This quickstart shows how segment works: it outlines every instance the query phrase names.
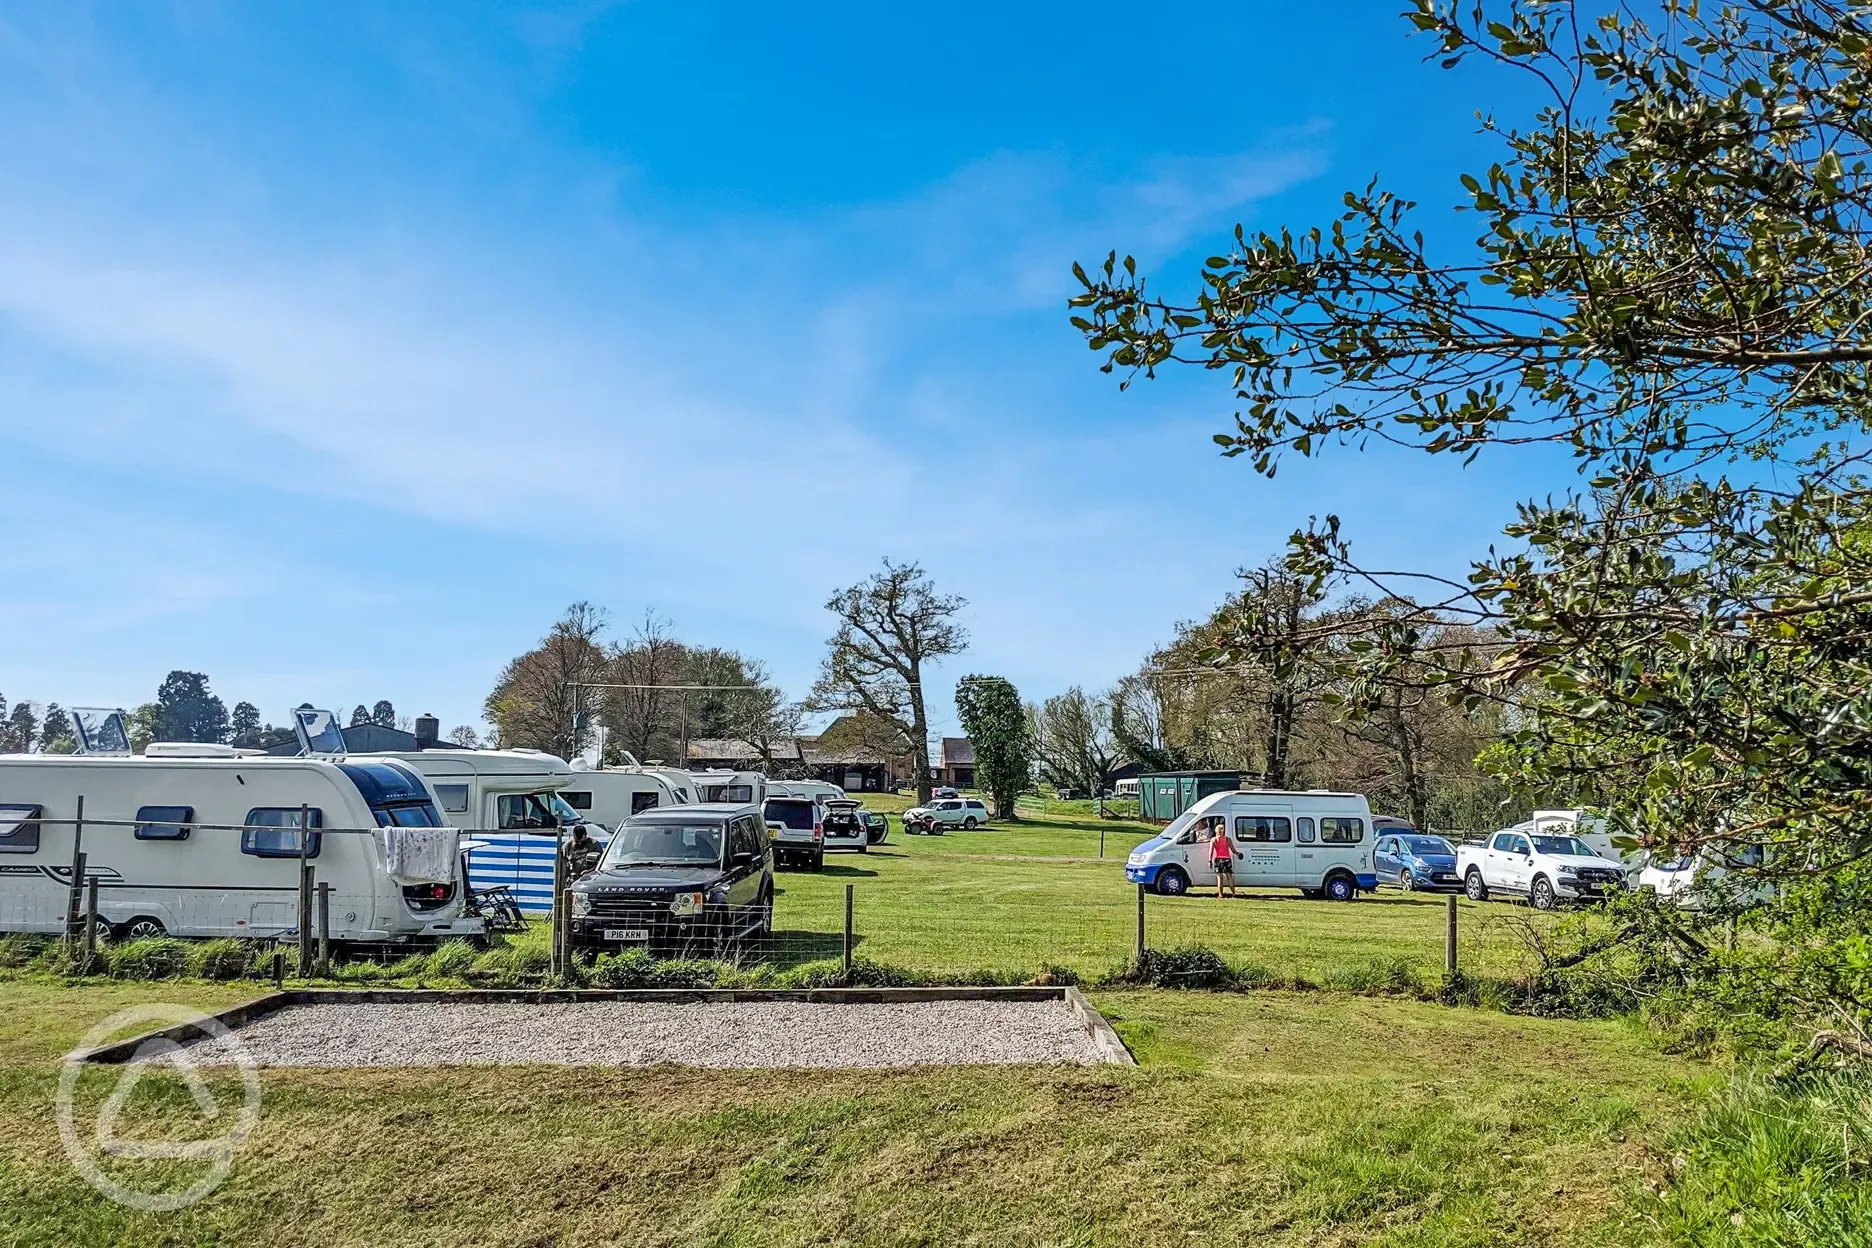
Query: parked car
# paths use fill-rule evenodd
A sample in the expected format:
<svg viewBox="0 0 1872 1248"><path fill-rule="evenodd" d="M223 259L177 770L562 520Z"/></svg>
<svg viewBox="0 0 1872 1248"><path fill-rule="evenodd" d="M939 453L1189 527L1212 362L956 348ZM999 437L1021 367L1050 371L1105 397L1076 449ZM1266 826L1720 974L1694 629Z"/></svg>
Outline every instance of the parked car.
<svg viewBox="0 0 1872 1248"><path fill-rule="evenodd" d="M889 829L888 817L881 813L865 811L860 814L867 828L868 843L872 845L882 844L886 841Z"/></svg>
<svg viewBox="0 0 1872 1248"><path fill-rule="evenodd" d="M773 856L758 805L661 807L626 820L615 832L597 869L570 885L568 935L572 947L593 950L636 948L687 956L719 956L747 937L764 937L772 931L774 884Z"/></svg>
<svg viewBox="0 0 1872 1248"><path fill-rule="evenodd" d="M1196 888L1215 888L1218 879L1210 849L1216 822L1224 820L1233 849L1235 883L1242 887L1297 887L1304 896L1350 902L1363 890L1375 889L1377 881L1371 865L1368 803L1362 795L1340 793L1273 791L1232 791L1207 795L1167 825L1158 836L1137 846L1126 860L1126 879L1172 897Z"/></svg>
<svg viewBox="0 0 1872 1248"><path fill-rule="evenodd" d="M928 807L912 807L904 813L906 831L917 831L927 834L937 834L949 828L972 830L987 822L989 817L985 804L978 799L951 798L933 801Z"/></svg>
<svg viewBox="0 0 1872 1248"><path fill-rule="evenodd" d="M1574 835L1533 833L1508 828L1492 835L1484 844L1458 846L1456 869L1471 900L1485 900L1493 894L1526 896L1537 909L1552 909L1562 901L1601 899L1622 888L1626 871L1620 862L1600 857L1585 841Z"/></svg>
<svg viewBox="0 0 1872 1248"><path fill-rule="evenodd" d="M1374 848L1373 859L1374 872L1381 886L1392 884L1405 891L1457 891L1463 886L1457 872L1455 847L1441 836L1411 832L1400 833L1388 831L1381 834Z"/></svg>
<svg viewBox="0 0 1872 1248"><path fill-rule="evenodd" d="M867 851L869 843L868 829L863 818L864 813L859 803L851 798L824 802L822 824L822 844L825 851L836 849L851 850L862 853Z"/></svg>
<svg viewBox="0 0 1872 1248"><path fill-rule="evenodd" d="M780 865L799 864L815 871L823 870L825 809L819 801L810 797L769 797L764 804L763 811L776 862Z"/></svg>
<svg viewBox="0 0 1872 1248"><path fill-rule="evenodd" d="M932 798L956 798L960 797L960 793L956 788L949 786L937 786L932 791Z"/></svg>

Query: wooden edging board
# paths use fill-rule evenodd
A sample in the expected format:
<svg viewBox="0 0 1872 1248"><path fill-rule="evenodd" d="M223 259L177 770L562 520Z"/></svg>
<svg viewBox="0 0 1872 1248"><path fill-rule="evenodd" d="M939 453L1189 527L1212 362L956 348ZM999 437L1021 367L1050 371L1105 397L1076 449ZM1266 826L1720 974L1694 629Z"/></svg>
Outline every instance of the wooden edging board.
<svg viewBox="0 0 1872 1248"><path fill-rule="evenodd" d="M320 1004L502 1003L551 1004L590 1001L633 1001L679 1003L713 1002L912 1003L970 1000L1011 1001L1061 1001L1088 1033L1102 1064L1135 1065L1135 1059L1107 1021L1081 992L1070 986L1013 986L1005 987L818 988L802 989L302 989L275 992L209 1016L231 1030L289 1006ZM182 1043L200 1035L200 1028L183 1022L90 1050L74 1051L66 1060L80 1064L120 1064L132 1060L146 1042L161 1039Z"/></svg>

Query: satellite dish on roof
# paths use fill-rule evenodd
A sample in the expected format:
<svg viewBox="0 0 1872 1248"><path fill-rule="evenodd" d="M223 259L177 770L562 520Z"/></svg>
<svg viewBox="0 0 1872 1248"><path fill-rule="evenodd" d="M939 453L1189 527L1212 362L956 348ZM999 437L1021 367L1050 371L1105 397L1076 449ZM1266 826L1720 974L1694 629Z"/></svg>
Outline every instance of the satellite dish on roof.
<svg viewBox="0 0 1872 1248"><path fill-rule="evenodd" d="M77 753L89 755L128 755L132 752L125 724L124 713L121 708L71 708L68 714L73 727Z"/></svg>
<svg viewBox="0 0 1872 1248"><path fill-rule="evenodd" d="M334 712L301 706L292 712L294 728L300 746L299 755L326 754L343 754L347 750L339 720Z"/></svg>

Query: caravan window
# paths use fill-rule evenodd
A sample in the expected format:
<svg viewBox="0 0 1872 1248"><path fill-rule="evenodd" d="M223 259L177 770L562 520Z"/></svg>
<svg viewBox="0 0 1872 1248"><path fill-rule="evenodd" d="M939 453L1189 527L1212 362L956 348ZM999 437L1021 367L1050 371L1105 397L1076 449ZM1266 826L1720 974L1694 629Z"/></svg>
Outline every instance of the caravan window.
<svg viewBox="0 0 1872 1248"><path fill-rule="evenodd" d="M443 810L450 813L466 813L469 808L469 784L436 784L434 788Z"/></svg>
<svg viewBox="0 0 1872 1248"><path fill-rule="evenodd" d="M1234 837L1237 842L1285 843L1291 840L1289 819L1282 817L1253 816L1236 816Z"/></svg>
<svg viewBox="0 0 1872 1248"><path fill-rule="evenodd" d="M558 795L568 806L577 811L584 812L592 809L593 795L591 791L580 791L562 790Z"/></svg>
<svg viewBox="0 0 1872 1248"><path fill-rule="evenodd" d="M242 834L242 853L260 857L295 858L300 856L299 844L301 807L287 808L256 808L248 812L244 821L246 827ZM305 853L306 858L317 858L321 848L322 834L316 830L308 832ZM307 827L312 830L322 828L322 811L317 807L305 811Z"/></svg>
<svg viewBox="0 0 1872 1248"><path fill-rule="evenodd" d="M183 840L189 837L194 814L193 808L184 806L146 806L139 808L136 814L137 825L134 834L136 840Z"/></svg>
<svg viewBox="0 0 1872 1248"><path fill-rule="evenodd" d="M631 794L631 814L635 815L645 810L652 809L659 805L658 794L653 791L638 791Z"/></svg>
<svg viewBox="0 0 1872 1248"><path fill-rule="evenodd" d="M1320 841L1324 844L1356 844L1363 840L1364 822L1361 818L1345 817L1320 817Z"/></svg>
<svg viewBox="0 0 1872 1248"><path fill-rule="evenodd" d="M39 849L41 805L0 804L0 853L34 853Z"/></svg>

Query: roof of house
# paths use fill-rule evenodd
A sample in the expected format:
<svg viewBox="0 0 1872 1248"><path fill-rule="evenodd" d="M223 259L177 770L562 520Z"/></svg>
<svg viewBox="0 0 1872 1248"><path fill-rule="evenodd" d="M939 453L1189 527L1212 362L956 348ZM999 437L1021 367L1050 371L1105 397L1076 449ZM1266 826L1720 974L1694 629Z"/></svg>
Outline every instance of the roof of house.
<svg viewBox="0 0 1872 1248"><path fill-rule="evenodd" d="M975 766L975 754L973 742L967 737L960 738L944 737L941 743L941 752L942 766Z"/></svg>
<svg viewBox="0 0 1872 1248"><path fill-rule="evenodd" d="M692 761L716 760L754 762L763 759L763 753L758 747L744 740L728 738L708 739L692 740L688 745L686 759ZM800 742L791 738L775 740L772 744L771 756L776 759L796 759L800 757Z"/></svg>
<svg viewBox="0 0 1872 1248"><path fill-rule="evenodd" d="M353 753L378 753L414 751L418 748L415 734L403 730L366 722L341 728L346 750ZM297 754L300 748L296 739L268 747L267 754L279 756L292 756Z"/></svg>

